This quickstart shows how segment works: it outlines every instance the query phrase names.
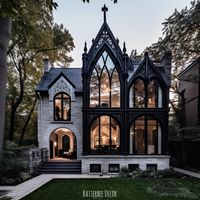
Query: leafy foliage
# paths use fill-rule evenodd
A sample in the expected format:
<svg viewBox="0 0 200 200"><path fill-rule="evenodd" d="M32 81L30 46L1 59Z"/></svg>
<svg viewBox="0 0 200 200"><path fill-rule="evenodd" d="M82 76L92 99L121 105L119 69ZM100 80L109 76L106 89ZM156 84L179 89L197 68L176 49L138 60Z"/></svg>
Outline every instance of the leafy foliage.
<svg viewBox="0 0 200 200"><path fill-rule="evenodd" d="M20 138L19 142L21 145L25 132L29 132L29 136L34 134L36 143L36 114L33 112L36 104L35 89L38 82L42 75L43 69L42 57L48 57L52 62L67 66L68 64L74 60L69 56L69 52L73 50L74 46L73 39L68 30L67 30L61 25L54 24L51 9L46 3L46 1L37 2L29 0L25 0L23 6L21 5L20 13L13 17L12 22L12 34L8 52L8 83L7 87L8 91L7 94L6 129L7 137L11 140L13 140L15 135Z"/></svg>
<svg viewBox="0 0 200 200"><path fill-rule="evenodd" d="M179 12L179 11L175 9L174 13L164 21L163 33L164 37L159 38L158 42L154 44L150 47L148 49L154 58L157 59L162 55L164 51L168 50L172 51L174 67L174 75L177 75L183 68L186 64L194 60L199 56L200 50L200 25L199 27L200 21L200 0L193 0L191 3L191 7L189 8L186 7Z"/></svg>

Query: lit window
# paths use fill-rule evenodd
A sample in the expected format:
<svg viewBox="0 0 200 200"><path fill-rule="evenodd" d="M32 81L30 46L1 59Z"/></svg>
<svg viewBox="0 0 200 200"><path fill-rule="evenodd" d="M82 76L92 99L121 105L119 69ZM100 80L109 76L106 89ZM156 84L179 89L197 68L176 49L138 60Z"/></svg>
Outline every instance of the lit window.
<svg viewBox="0 0 200 200"><path fill-rule="evenodd" d="M120 152L120 129L118 124L116 121L116 120L109 116L102 116L98 118L97 118L92 124L90 132L91 136L90 139L90 143L91 153L94 154L119 154Z"/></svg>
<svg viewBox="0 0 200 200"><path fill-rule="evenodd" d="M97 62L93 71L91 75L90 82L90 107L120 107L120 82L119 75L115 66L111 58L105 50Z"/></svg>
<svg viewBox="0 0 200 200"><path fill-rule="evenodd" d="M156 107L160 108L163 106L162 103L162 90L159 84L156 80L150 80L146 85L143 80L139 79L137 79L133 84L131 87L129 95L129 101L130 99L129 107L132 108L145 108L143 107L156 108Z"/></svg>
<svg viewBox="0 0 200 200"><path fill-rule="evenodd" d="M130 154L161 154L161 128L159 122L152 117L148 116L144 116L139 118L138 118L133 122L131 127L130 130Z"/></svg>
<svg viewBox="0 0 200 200"><path fill-rule="evenodd" d="M55 95L54 100L54 120L57 121L70 121L71 117L71 100L69 95L65 93L57 93L59 94Z"/></svg>

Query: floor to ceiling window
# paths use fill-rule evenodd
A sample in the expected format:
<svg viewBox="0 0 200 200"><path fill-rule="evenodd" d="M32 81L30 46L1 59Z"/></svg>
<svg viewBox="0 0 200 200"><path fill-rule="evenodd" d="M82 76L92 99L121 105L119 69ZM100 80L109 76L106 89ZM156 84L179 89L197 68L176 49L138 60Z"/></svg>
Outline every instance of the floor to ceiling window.
<svg viewBox="0 0 200 200"><path fill-rule="evenodd" d="M90 83L90 107L120 107L120 81L118 72L111 58L105 50L97 62L91 76Z"/></svg>
<svg viewBox="0 0 200 200"><path fill-rule="evenodd" d="M96 154L119 154L120 152L120 128L116 120L113 118L109 116L100 116L93 122L90 131L90 145L91 153Z"/></svg>
<svg viewBox="0 0 200 200"><path fill-rule="evenodd" d="M154 118L150 116L142 116L133 121L133 122L130 129L130 154L161 154L161 136L162 138L161 128L159 122Z"/></svg>

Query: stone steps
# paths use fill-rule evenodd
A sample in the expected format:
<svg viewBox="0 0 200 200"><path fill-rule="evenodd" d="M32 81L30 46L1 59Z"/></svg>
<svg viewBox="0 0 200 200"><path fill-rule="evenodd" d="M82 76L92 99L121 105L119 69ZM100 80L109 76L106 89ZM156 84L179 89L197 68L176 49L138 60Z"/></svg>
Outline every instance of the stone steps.
<svg viewBox="0 0 200 200"><path fill-rule="evenodd" d="M46 174L48 173L49 174L81 174L81 161L67 161L59 162L53 161L43 162L42 164L37 170L39 173Z"/></svg>

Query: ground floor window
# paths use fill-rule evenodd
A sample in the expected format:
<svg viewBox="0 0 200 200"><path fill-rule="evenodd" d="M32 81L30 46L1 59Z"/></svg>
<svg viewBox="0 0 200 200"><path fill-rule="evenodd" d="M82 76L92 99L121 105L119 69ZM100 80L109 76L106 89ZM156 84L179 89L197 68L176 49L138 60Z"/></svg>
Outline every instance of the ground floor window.
<svg viewBox="0 0 200 200"><path fill-rule="evenodd" d="M130 154L161 154L161 135L162 137L161 128L159 122L154 118L150 116L142 116L133 121L133 122L130 129Z"/></svg>
<svg viewBox="0 0 200 200"><path fill-rule="evenodd" d="M116 120L113 118L109 116L100 116L93 122L90 131L90 145L91 153L96 154L119 154L120 150L120 128Z"/></svg>

